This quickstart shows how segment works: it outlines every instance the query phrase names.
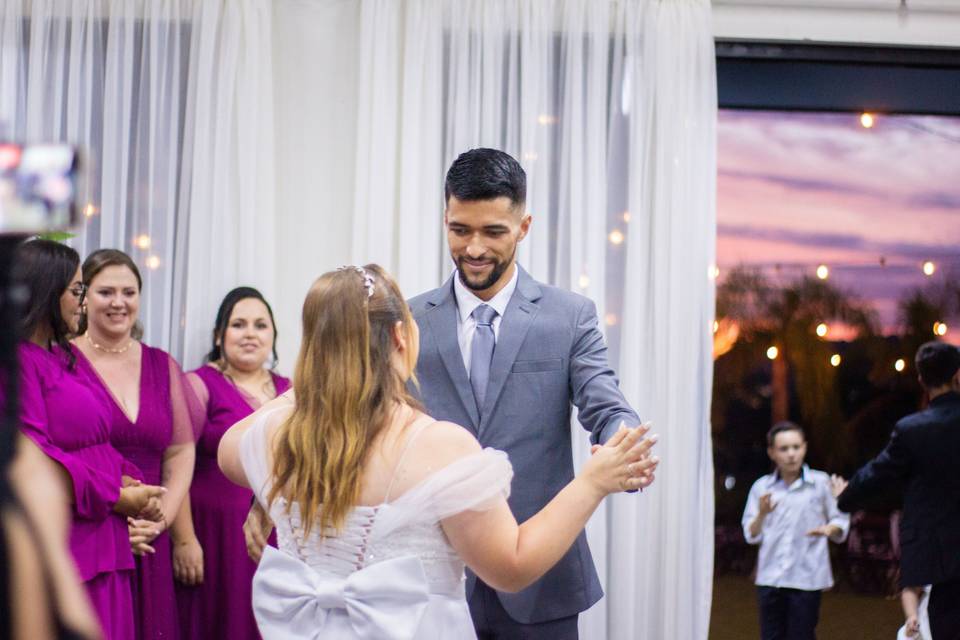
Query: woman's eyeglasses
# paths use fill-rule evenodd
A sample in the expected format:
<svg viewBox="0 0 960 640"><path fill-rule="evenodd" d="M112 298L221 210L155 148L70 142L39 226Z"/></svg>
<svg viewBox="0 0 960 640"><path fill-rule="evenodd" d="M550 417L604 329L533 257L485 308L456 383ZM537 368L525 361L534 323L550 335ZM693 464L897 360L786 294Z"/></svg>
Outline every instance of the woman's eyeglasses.
<svg viewBox="0 0 960 640"><path fill-rule="evenodd" d="M84 283L80 283L75 285L69 289L69 292L77 299L79 303L83 304L82 303L88 290L88 285Z"/></svg>

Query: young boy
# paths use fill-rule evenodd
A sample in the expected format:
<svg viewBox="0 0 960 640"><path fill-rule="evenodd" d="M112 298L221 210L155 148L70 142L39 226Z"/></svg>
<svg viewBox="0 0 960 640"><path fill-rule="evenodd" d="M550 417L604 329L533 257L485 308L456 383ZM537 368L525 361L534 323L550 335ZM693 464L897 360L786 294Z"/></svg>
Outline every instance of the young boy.
<svg viewBox="0 0 960 640"><path fill-rule="evenodd" d="M827 539L840 543L846 539L849 527L849 516L837 510L836 497L845 485L842 479L805 466L806 442L802 427L790 422L781 422L774 425L767 434L768 454L777 468L774 472L758 479L751 488L742 520L744 535L747 543L760 545L756 580L762 640L814 640L822 591L833 586Z"/></svg>

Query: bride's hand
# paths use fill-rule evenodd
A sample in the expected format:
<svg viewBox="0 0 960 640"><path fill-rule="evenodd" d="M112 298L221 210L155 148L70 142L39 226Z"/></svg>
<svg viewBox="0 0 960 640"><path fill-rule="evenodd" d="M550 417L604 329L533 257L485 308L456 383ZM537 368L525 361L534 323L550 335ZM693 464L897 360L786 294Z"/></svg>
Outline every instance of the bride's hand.
<svg viewBox="0 0 960 640"><path fill-rule="evenodd" d="M594 446L592 455L583 468L581 476L603 495L616 492L640 489L652 483L659 458L649 454L659 436L642 437L649 431L649 425L645 424L635 428L627 428L623 425L603 446Z"/></svg>

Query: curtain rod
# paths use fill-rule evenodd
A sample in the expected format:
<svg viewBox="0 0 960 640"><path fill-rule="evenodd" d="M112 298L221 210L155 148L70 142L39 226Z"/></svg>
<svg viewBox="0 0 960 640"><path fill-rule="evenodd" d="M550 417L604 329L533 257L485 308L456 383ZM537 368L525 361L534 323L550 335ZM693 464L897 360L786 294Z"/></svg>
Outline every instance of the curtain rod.
<svg viewBox="0 0 960 640"><path fill-rule="evenodd" d="M712 0L713 6L731 7L804 10L853 11L859 10L877 12L939 13L960 14L960 4L955 0Z"/></svg>

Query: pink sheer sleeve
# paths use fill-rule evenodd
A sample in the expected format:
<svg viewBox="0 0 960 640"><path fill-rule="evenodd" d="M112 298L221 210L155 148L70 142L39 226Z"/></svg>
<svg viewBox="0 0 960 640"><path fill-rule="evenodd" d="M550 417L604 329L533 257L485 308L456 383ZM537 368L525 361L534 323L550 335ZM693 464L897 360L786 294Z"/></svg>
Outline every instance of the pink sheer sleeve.
<svg viewBox="0 0 960 640"><path fill-rule="evenodd" d="M171 444L175 445L195 442L200 437L206 418L207 403L209 396L205 387L198 377L192 374L185 374L177 363L172 357L168 355L168 364L170 380L170 394L173 423L173 430Z"/></svg>

